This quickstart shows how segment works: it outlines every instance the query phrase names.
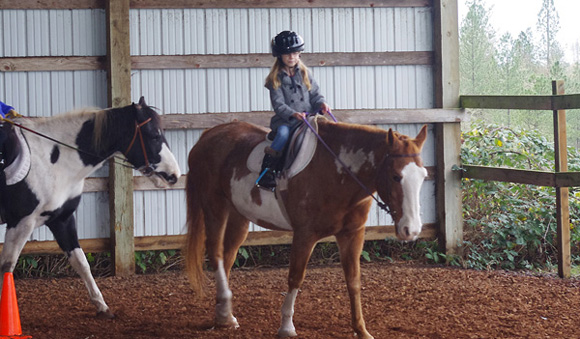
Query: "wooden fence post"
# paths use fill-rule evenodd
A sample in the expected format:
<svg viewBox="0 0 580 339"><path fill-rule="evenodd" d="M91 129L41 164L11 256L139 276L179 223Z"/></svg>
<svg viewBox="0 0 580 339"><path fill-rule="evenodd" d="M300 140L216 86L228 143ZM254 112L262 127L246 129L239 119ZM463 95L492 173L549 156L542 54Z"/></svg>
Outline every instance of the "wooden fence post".
<svg viewBox="0 0 580 339"><path fill-rule="evenodd" d="M436 151L437 157L436 188L437 219L440 227L438 236L439 246L445 253L452 254L460 253L463 239L462 197L461 192L461 173L452 169L460 164L461 128L459 121L454 123L441 123L435 124ZM435 0L433 4L434 10L434 41L439 42L434 45L435 56L434 71L434 88L435 108L455 108L460 107L459 92L459 52L458 31L457 0Z"/></svg>
<svg viewBox="0 0 580 339"><path fill-rule="evenodd" d="M561 278L569 278L571 274L571 262L569 210L569 187L564 187L556 186L556 207L557 229L558 265L558 273ZM555 158L555 172L568 172L567 157L566 110L553 110L554 136ZM564 85L564 80L552 81L552 95L561 95L565 94Z"/></svg>
<svg viewBox="0 0 580 339"><path fill-rule="evenodd" d="M135 274L134 239L133 184L132 169L121 166L110 160L109 187L111 238L114 274L122 276ZM107 0L106 5L107 29L107 72L109 106L114 107L125 106L131 104L131 66L130 45L129 0Z"/></svg>

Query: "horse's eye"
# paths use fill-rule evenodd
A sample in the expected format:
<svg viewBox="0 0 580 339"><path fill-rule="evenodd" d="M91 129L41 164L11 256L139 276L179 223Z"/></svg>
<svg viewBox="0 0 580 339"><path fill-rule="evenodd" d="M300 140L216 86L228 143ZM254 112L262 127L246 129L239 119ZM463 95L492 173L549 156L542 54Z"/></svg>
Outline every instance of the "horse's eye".
<svg viewBox="0 0 580 339"><path fill-rule="evenodd" d="M400 183L402 179L402 177L397 175L396 174L393 178L394 181Z"/></svg>

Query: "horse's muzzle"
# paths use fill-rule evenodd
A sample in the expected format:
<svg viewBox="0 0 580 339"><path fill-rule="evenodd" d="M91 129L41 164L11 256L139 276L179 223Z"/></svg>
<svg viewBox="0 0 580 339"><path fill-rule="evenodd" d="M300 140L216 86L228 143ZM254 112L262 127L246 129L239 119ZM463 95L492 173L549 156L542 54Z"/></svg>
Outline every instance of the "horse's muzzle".
<svg viewBox="0 0 580 339"><path fill-rule="evenodd" d="M173 185L178 181L178 179L176 175L172 174L170 175L164 172L156 172L155 174L164 179L168 184Z"/></svg>

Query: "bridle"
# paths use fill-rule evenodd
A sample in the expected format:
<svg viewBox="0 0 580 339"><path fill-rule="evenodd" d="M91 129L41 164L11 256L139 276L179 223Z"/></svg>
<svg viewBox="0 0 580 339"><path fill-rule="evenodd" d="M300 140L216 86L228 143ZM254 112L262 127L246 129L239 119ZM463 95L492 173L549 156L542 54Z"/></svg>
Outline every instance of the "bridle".
<svg viewBox="0 0 580 339"><path fill-rule="evenodd" d="M308 127L317 138L329 152L340 164L345 170L359 185L365 191L367 195L373 198L381 209L392 215L394 214L386 203L380 201L371 191L350 169L332 150L329 145L325 142L308 121L306 117L304 117L303 120ZM383 158L380 163L380 168L386 162L388 158L393 158L416 157L421 155L419 153L401 154L387 154Z"/></svg>
<svg viewBox="0 0 580 339"><path fill-rule="evenodd" d="M139 136L141 147L145 162L145 165L137 169L142 172L146 176L150 176L154 171L153 165L149 162L143 138L143 134L141 128L152 120L151 117L141 123L135 122L135 131L132 139L127 149L123 154L127 157L127 155L132 148L135 143L137 136Z"/></svg>

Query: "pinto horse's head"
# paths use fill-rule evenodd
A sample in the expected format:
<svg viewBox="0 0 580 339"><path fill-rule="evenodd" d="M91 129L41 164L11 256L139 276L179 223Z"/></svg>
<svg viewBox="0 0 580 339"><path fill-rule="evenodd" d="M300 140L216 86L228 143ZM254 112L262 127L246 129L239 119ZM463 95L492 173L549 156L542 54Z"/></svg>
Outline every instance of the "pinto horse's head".
<svg viewBox="0 0 580 339"><path fill-rule="evenodd" d="M415 240L421 232L422 226L420 215L420 190L427 173L423 165L420 154L427 135L427 125L424 125L417 136L413 139L389 129L387 136L388 149L385 158L380 166L378 174L377 190L379 195L388 206L395 225L397 237L401 240Z"/></svg>
<svg viewBox="0 0 580 339"><path fill-rule="evenodd" d="M159 117L155 110L147 105L143 97L141 97L138 104L134 103L130 106L134 112L135 116L134 127L134 133L131 140L124 153L129 162L134 165L136 169L152 180L157 187L164 187L175 184L179 178L181 174L178 163L170 150L162 130Z"/></svg>

